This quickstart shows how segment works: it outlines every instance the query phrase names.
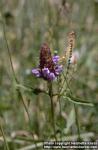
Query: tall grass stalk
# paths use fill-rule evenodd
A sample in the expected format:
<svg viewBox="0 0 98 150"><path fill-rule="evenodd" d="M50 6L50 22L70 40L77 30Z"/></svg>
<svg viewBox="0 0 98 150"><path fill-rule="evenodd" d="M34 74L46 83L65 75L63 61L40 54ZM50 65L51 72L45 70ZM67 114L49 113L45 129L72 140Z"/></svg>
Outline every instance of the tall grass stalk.
<svg viewBox="0 0 98 150"><path fill-rule="evenodd" d="M16 76L13 65L12 60L10 49L8 43L6 35L6 30L4 21L2 21L3 29L4 37L6 46L8 53L9 58L11 66L13 76L15 80L16 84L19 84L19 82ZM18 87L18 92L20 96L25 109L25 110L27 113L28 118L30 118L28 111L28 108L27 108L25 103L21 92L19 88Z"/></svg>
<svg viewBox="0 0 98 150"><path fill-rule="evenodd" d="M15 80L15 83L18 84L19 84L19 82L16 76L13 65L11 54L10 50L7 39L6 34L6 30L5 23L2 19L3 32L6 46L8 53L9 58L11 66L13 76ZM19 95L20 95L21 100L23 104L23 105L28 117L30 128L31 126L31 121L28 109L25 103L21 90L18 88L18 90L17 90ZM33 139L35 142L34 138L34 135L32 134ZM34 141L35 145L36 145L36 144ZM36 148L37 150L37 145Z"/></svg>
<svg viewBox="0 0 98 150"><path fill-rule="evenodd" d="M2 125L1 121L0 124L0 130L4 140L6 150L10 150L8 145L4 131Z"/></svg>
<svg viewBox="0 0 98 150"><path fill-rule="evenodd" d="M13 76L16 82L18 83L18 81L16 77L13 65L11 57L11 55L9 47L7 40L6 33L5 23L3 19L2 22L1 21L3 28L3 32L6 46L8 53L11 66L12 72L13 72Z"/></svg>

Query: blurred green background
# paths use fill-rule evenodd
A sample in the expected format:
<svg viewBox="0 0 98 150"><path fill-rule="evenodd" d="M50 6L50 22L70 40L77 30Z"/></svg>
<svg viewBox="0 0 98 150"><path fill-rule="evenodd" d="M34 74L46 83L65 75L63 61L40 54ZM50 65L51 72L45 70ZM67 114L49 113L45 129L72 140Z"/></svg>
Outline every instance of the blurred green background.
<svg viewBox="0 0 98 150"><path fill-rule="evenodd" d="M0 0L0 121L4 129L5 134L9 143L10 149L13 150L19 148L25 147L32 144L32 135L29 133L33 131L35 140L41 140L48 139L52 137L51 132L51 127L48 118L50 114L50 104L48 96L42 93L40 94L35 94L29 89L40 87L46 89L46 82L40 79L36 79L31 73L32 68L37 66L39 62L39 50L42 43L47 42L52 50L57 50L60 55L62 55L67 46L67 36L68 32L75 31L76 35L76 42L74 50L79 53L79 58L77 64L77 68L75 73L73 73L72 78L70 85L71 89L76 97L80 97L82 99L86 101L98 102L98 34L98 0L31 0ZM98 136L98 114L97 107L93 108L94 107L82 106L79 105L78 109L79 111L79 118L81 134L85 134L83 138L87 140L97 140ZM59 138L59 130L63 130L63 137L67 136L73 138L73 134L77 134L75 128L74 121L75 123L73 108L71 103L62 100L62 117L59 117L58 112L58 104L56 104L56 115L58 119L57 126L58 136ZM4 20L5 24L6 36L9 46L11 54L14 70L17 77L20 83L20 87L24 100L29 112L31 120L31 124L30 126L29 121L21 99L21 95L17 92L19 87L15 84L13 74L11 67L5 39L3 31L4 25L1 20ZM4 150L4 144L2 141L2 135L0 132L0 150Z"/></svg>

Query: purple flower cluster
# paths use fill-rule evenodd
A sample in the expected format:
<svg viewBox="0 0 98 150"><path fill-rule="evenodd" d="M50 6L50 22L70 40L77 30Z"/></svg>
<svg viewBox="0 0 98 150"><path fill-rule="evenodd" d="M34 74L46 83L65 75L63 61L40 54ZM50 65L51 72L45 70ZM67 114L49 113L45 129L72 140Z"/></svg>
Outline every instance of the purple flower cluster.
<svg viewBox="0 0 98 150"><path fill-rule="evenodd" d="M40 60L40 64L38 68L34 69L32 69L33 76L34 74L36 77L40 77L46 79L44 80L48 80L50 81L56 79L57 76L61 73L63 69L62 65L59 65L59 56L57 55L53 56L52 58L51 53L51 52L47 44L43 44L42 49L41 47Z"/></svg>

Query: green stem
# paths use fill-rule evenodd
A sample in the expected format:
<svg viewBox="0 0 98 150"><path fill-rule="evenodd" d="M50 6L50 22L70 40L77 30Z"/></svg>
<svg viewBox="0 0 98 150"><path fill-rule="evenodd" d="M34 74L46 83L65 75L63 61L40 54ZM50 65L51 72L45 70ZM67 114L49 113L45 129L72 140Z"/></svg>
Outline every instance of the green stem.
<svg viewBox="0 0 98 150"><path fill-rule="evenodd" d="M0 128L4 141L6 150L10 150L7 142L6 139L3 128L1 122L0 124Z"/></svg>
<svg viewBox="0 0 98 150"><path fill-rule="evenodd" d="M80 132L79 122L78 117L78 110L76 104L74 104L75 117L76 124L77 128L78 137L78 141L81 141Z"/></svg>
<svg viewBox="0 0 98 150"><path fill-rule="evenodd" d="M57 140L56 135L55 122L54 109L53 97L53 93L52 89L53 91L52 86L52 82L49 82L49 94L51 102L51 111L52 123L54 134L55 140Z"/></svg>

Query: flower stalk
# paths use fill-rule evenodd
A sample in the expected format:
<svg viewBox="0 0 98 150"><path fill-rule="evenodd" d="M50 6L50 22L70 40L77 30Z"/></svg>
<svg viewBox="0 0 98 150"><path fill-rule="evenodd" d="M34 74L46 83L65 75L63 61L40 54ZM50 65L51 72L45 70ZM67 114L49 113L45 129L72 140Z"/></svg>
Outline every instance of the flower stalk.
<svg viewBox="0 0 98 150"><path fill-rule="evenodd" d="M54 111L55 113L54 108L53 97L53 93L52 82L48 82L49 94L49 95L51 102L51 119L53 120L51 120L54 134L55 140L57 140L56 134L55 121L55 116Z"/></svg>

